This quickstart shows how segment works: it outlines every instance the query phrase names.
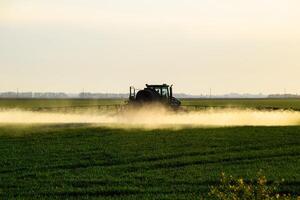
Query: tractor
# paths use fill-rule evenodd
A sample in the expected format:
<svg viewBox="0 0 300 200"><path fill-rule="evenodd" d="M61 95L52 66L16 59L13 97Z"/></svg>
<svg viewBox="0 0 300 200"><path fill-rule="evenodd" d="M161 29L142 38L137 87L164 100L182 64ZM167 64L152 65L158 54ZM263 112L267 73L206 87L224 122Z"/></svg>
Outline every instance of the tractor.
<svg viewBox="0 0 300 200"><path fill-rule="evenodd" d="M180 107L181 103L179 100L174 97L173 96L173 92L172 87L173 85L170 86L166 84L158 85L150 85L146 84L146 88L145 88L141 90L137 90L132 86L130 87L129 98L129 103L131 104L135 104L142 105L152 103L157 103L169 106L174 109L178 109Z"/></svg>

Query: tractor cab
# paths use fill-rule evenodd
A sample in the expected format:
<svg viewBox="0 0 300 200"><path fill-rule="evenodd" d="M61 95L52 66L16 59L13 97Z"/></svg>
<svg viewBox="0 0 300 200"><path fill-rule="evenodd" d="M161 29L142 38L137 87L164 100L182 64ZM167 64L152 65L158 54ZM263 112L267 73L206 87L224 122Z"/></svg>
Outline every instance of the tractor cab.
<svg viewBox="0 0 300 200"><path fill-rule="evenodd" d="M162 85L150 85L146 84L147 89L149 89L154 91L161 97L159 98L167 100L171 97L169 96L173 96L170 93L171 89L172 91L172 85L170 88L169 85L164 84Z"/></svg>
<svg viewBox="0 0 300 200"><path fill-rule="evenodd" d="M136 91L134 87L130 87L130 90L129 101L132 102L144 103L148 102L157 102L169 105L172 107L179 107L181 103L179 100L174 97L173 96L172 85L170 86L166 84L158 85L150 85L146 84L146 88L142 89L144 90L139 90L136 94Z"/></svg>

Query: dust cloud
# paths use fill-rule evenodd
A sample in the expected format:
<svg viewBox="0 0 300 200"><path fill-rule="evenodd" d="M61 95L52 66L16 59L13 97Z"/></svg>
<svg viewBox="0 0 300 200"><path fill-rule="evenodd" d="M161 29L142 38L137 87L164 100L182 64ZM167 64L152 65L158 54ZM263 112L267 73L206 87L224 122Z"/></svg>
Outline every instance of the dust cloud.
<svg viewBox="0 0 300 200"><path fill-rule="evenodd" d="M243 109L220 109L214 108L196 111L179 111L177 112L171 111L162 107L145 107L138 109L127 109L117 112L92 112L90 111L78 113L74 112L40 112L16 110L0 110L0 124L45 124L52 123L56 124L69 123L81 123L94 124L104 126L120 128L166 128L195 127L203 127L242 126L281 126L300 125L300 112L284 110L270 111L265 110Z"/></svg>

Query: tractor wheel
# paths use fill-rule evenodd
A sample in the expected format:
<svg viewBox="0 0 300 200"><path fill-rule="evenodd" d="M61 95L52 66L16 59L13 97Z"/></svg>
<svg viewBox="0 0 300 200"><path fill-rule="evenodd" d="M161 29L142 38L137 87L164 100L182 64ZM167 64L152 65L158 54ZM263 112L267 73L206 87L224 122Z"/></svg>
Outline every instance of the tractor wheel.
<svg viewBox="0 0 300 200"><path fill-rule="evenodd" d="M136 97L136 101L141 103L146 102L144 103L148 102L146 103L153 102L155 99L155 95L152 91L148 90L141 90L137 93Z"/></svg>

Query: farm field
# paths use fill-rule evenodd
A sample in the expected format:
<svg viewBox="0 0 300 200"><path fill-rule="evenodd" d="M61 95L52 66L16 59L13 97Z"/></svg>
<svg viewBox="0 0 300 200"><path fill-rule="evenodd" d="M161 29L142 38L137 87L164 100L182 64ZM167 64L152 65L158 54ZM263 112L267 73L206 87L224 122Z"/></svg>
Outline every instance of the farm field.
<svg viewBox="0 0 300 200"><path fill-rule="evenodd" d="M117 105L122 105L126 104L126 99L0 99L0 109L7 108L31 109L46 108L74 107L80 107L87 108L85 107L97 108L97 106L110 105L112 106ZM262 109L266 108L277 109L289 109L300 110L300 99L182 99L182 106L187 106L207 107L218 107L225 108L223 107L238 108L251 108Z"/></svg>
<svg viewBox="0 0 300 200"><path fill-rule="evenodd" d="M125 103L125 100L121 99L0 99L0 108L9 108L28 109L49 108L70 107L96 107L99 105L121 105Z"/></svg>
<svg viewBox="0 0 300 200"><path fill-rule="evenodd" d="M285 179L280 191L299 195L300 187L300 127L238 127L224 128L171 130L113 129L98 127L91 125L66 125L1 125L0 130L0 195L5 199L94 199L98 198L107 199L198 199L208 193L209 186L217 183L218 177L221 172L238 176L242 176L249 179L254 177L261 168L270 181Z"/></svg>
<svg viewBox="0 0 300 200"><path fill-rule="evenodd" d="M182 105L186 106L190 106L211 107L224 107L241 108L245 108L266 109L288 109L299 110L300 108L300 99L185 99L182 101Z"/></svg>
<svg viewBox="0 0 300 200"><path fill-rule="evenodd" d="M206 198L210 186L218 184L219 176L221 172L250 180L254 178L260 169L271 182L285 180L279 190L283 193L289 193L293 195L300 195L300 126L248 126L211 128L187 127L178 129L158 128L153 129L104 127L97 124L80 123L40 124L5 124L0 122L0 198L7 199L130 199L198 199L202 196ZM206 108L240 108L263 109L291 109L298 110L300 106L299 99L233 99L229 100L215 99L206 100L200 99L184 99L181 103L186 106L198 106ZM0 109L13 109L36 110L47 108L69 107L74 108L96 108L102 105L123 105L126 100L21 100L17 99L5 100L1 99L0 104Z"/></svg>

